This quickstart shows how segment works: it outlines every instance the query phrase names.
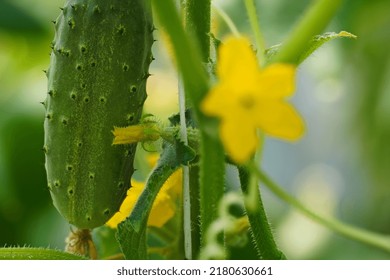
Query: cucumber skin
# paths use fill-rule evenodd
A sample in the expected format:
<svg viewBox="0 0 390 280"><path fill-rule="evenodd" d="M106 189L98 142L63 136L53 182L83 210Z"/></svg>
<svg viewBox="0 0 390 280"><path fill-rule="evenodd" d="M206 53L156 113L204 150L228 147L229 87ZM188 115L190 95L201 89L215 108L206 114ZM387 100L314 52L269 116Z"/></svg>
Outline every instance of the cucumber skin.
<svg viewBox="0 0 390 280"><path fill-rule="evenodd" d="M46 155L45 165L47 173L48 186L55 206L62 216L71 224L81 229L91 229L102 225L117 212L126 195L134 169L133 164L136 145L112 145L113 138L112 131L115 126L126 126L138 123L142 113L143 104L146 98L146 80L149 75L148 69L153 58L151 48L154 41L152 34L154 29L149 0L73 0L66 3L58 19L54 22L56 33L52 46L50 65L47 72L48 80L48 92L44 105L46 109L44 151Z"/></svg>

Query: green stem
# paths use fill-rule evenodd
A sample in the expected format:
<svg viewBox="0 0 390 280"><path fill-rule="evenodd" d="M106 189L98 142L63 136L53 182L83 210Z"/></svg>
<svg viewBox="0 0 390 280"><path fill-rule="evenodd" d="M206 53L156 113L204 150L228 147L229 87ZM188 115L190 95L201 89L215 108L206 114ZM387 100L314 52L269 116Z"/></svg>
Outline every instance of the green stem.
<svg viewBox="0 0 390 280"><path fill-rule="evenodd" d="M257 54L259 57L260 63L263 64L265 63L265 57L264 59L265 50L266 48L264 39L261 32L260 25L257 14L255 4L253 0L245 0L245 4L252 30L253 30L257 47Z"/></svg>
<svg viewBox="0 0 390 280"><path fill-rule="evenodd" d="M190 177L189 166L182 166L183 190L183 221L184 243L184 252L186 259L192 259L192 247L191 224L191 212L190 189ZM185 145L188 145L188 141L186 120L185 111L186 113L185 97L185 93L181 78L179 78L179 99L180 121L180 133L181 139Z"/></svg>
<svg viewBox="0 0 390 280"><path fill-rule="evenodd" d="M8 247L10 248L0 248L0 260L85 260L85 258L81 256L68 253L57 250L40 248Z"/></svg>
<svg viewBox="0 0 390 280"><path fill-rule="evenodd" d="M185 29L188 34L193 34L195 38L200 51L201 62L206 65L209 61L210 55L210 18L211 0L183 0L182 4L185 15ZM193 216L191 212L199 213L199 209L195 207L200 205L195 203L194 207L189 206L191 202L189 184L194 178L190 179L190 175L199 178L199 173L195 174L189 172L189 167L184 167L183 172L183 182L187 184L184 194L184 229L186 258L191 259L198 256L194 254L199 251L199 248L192 249L191 225ZM192 193L192 195L196 195L197 199L200 199L200 192ZM194 187L195 189L199 189L198 182ZM195 245L200 243L199 241L195 241ZM185 115L183 110L180 115ZM194 237L200 237L197 233ZM180 121L183 122L182 116Z"/></svg>
<svg viewBox="0 0 390 280"><path fill-rule="evenodd" d="M232 33L237 37L241 36L237 28L231 18L221 9L215 5L213 3L213 7L214 9L219 15L226 24Z"/></svg>
<svg viewBox="0 0 390 280"><path fill-rule="evenodd" d="M223 195L224 189L224 152L220 141L216 138L212 137L202 129L202 123L199 123L201 131L200 176L200 209L201 235L204 235L213 221L218 218L217 210L218 204ZM198 44L200 48L202 61L205 64L209 63L210 57L210 18L211 0L185 0L186 30L189 33L194 32L196 36ZM201 241L204 246L205 241L204 237Z"/></svg>
<svg viewBox="0 0 390 280"><path fill-rule="evenodd" d="M185 25L186 31L194 34L199 46L202 60L203 63L208 63L210 55L210 35L209 37L210 29L210 18L211 0L184 0L185 21Z"/></svg>
<svg viewBox="0 0 390 280"><path fill-rule="evenodd" d="M167 225L163 226L165 227L159 227L161 228L155 227L149 227L148 230L156 235L167 244L171 243L177 237L174 230L173 232L171 229L167 229Z"/></svg>
<svg viewBox="0 0 390 280"><path fill-rule="evenodd" d="M381 249L389 253L390 253L390 236L376 233L366 230L349 225L332 218L324 217L314 212L305 206L299 201L295 198L287 193L277 184L273 181L263 172L254 166L250 166L251 172L255 172L256 176L277 196L284 201L288 203L310 219L332 230L337 233L346 237Z"/></svg>
<svg viewBox="0 0 390 280"><path fill-rule="evenodd" d="M314 35L320 34L330 21L342 3L342 0L319 0L315 1L314 0L312 5L295 27L286 41L282 46L279 53L272 60L272 62L280 62L297 64L300 57L304 50L307 48L308 44Z"/></svg>
<svg viewBox="0 0 390 280"><path fill-rule="evenodd" d="M238 167L242 191L244 194L244 203L251 229L251 235L253 240L256 245L256 249L259 255L263 259L273 260L276 259L285 259L284 255L278 248L275 241L265 212L257 182L257 179L253 187L252 187L250 175L247 169L242 167ZM256 207L250 203L253 199Z"/></svg>
<svg viewBox="0 0 390 280"><path fill-rule="evenodd" d="M223 195L224 189L224 152L221 144L218 138L210 135L218 131L216 122L202 114L200 110L200 104L207 92L209 87L207 75L202 62L208 62L204 54L209 53L204 50L200 54L196 47L197 43L194 43L184 30L173 2L169 0L165 1L154 0L155 13L158 17L160 22L166 30L171 40L177 64L183 79L185 90L191 102L201 131L200 166L200 190L201 210L200 214L201 228L201 235L205 233L211 223L217 216L217 209L218 203ZM210 42L207 29L210 25L210 12L204 11L210 8L210 1L187 0L185 4L189 5L186 11L192 21L199 19L206 20L207 23L196 22L204 27L196 29L202 36L196 40L199 45L209 46ZM207 14L209 18L205 18L201 13ZM204 34L207 34L207 43L205 38Z"/></svg>
<svg viewBox="0 0 390 280"><path fill-rule="evenodd" d="M194 107L195 114L199 121L204 121L205 117L200 112L199 105L208 91L209 86L208 81L208 77L202 62L202 56L197 47L197 43L186 32L183 27L174 3L172 0L160 1L162 0L152 0L154 11L159 20L160 23L166 31L172 44L172 49L176 59L176 63L178 68L181 73L186 93Z"/></svg>
<svg viewBox="0 0 390 280"><path fill-rule="evenodd" d="M199 166L190 166L190 189L191 211L191 218L192 240L192 249L193 259L198 258L200 251L200 241L201 237L200 228L200 193L199 170Z"/></svg>
<svg viewBox="0 0 390 280"><path fill-rule="evenodd" d="M203 237L214 220L218 219L218 205L224 194L224 176L225 168L224 164L225 158L223 148L219 140L211 137L206 133L202 131L201 138L201 148L200 171L200 206L201 214L200 212L201 230L202 238L201 243L204 247L206 241Z"/></svg>

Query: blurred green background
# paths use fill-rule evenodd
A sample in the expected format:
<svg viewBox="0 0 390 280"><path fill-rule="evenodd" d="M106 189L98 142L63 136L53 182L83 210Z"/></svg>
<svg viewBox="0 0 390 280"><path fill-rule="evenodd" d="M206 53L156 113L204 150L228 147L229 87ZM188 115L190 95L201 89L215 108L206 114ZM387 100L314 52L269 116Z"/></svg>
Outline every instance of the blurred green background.
<svg viewBox="0 0 390 280"><path fill-rule="evenodd" d="M307 122L307 133L303 140L293 145L267 138L264 152L263 165L273 178L312 208L325 215L333 215L346 222L374 231L390 234L390 146L387 142L390 138L390 57L388 49L390 42L390 0L348 0L325 31L348 31L358 36L357 40L342 39L328 43L307 60L299 69L297 93L293 101ZM49 64L50 43L55 33L50 21L56 18L64 1L54 0L0 0L0 246L24 245L63 248L69 227L52 205L46 182L43 151L43 123L44 109L40 103L45 98L47 81L43 71ZM388 259L390 255L378 250L341 237L309 221L264 190L264 201L274 228L276 238L288 257L294 259ZM145 110L164 119L177 110L176 89L176 76L170 63L168 52L162 48L162 39L155 46L156 61L152 65L147 102ZM311 1L307 0L257 0L263 32L268 46L282 42L295 22ZM250 36L250 29L242 1L237 0L213 1L229 14L241 32ZM222 38L228 31L226 26L216 15L212 26L217 37ZM229 169L230 186L235 187L234 170ZM143 177L142 170L136 176Z"/></svg>

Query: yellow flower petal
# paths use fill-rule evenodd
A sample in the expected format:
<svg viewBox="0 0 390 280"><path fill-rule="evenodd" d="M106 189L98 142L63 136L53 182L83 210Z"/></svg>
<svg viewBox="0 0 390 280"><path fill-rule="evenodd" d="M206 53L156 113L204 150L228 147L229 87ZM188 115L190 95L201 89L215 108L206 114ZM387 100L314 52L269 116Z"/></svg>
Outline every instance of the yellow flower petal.
<svg viewBox="0 0 390 280"><path fill-rule="evenodd" d="M229 85L232 90L236 88L243 90L248 90L248 87L252 85L256 80L256 75L259 69L254 51L250 48L250 43L245 37L228 37L219 49L219 54L217 68L217 74L220 81Z"/></svg>
<svg viewBox="0 0 390 280"><path fill-rule="evenodd" d="M147 158L146 156L146 160L147 162L149 167L151 168L157 164L159 158L159 154L157 153L148 153Z"/></svg>
<svg viewBox="0 0 390 280"><path fill-rule="evenodd" d="M293 106L283 101L274 101L267 104L268 108L263 107L262 113L257 115L256 118L257 127L263 130L268 135L283 139L292 141L297 140L304 134L305 127L304 123L302 119Z"/></svg>
<svg viewBox="0 0 390 280"><path fill-rule="evenodd" d="M182 169L178 169L168 178L164 185L165 190L170 196L172 200L174 200L181 197L182 191Z"/></svg>
<svg viewBox="0 0 390 280"><path fill-rule="evenodd" d="M181 169L179 169L171 175L162 187L153 204L148 221L148 226L161 227L175 215L176 211L176 201L181 193L182 180ZM128 190L127 195L121 206L119 211L105 224L112 228L116 228L118 224L125 220L130 214L133 209L138 198L142 192L144 187L144 183L132 180L132 187Z"/></svg>
<svg viewBox="0 0 390 280"><path fill-rule="evenodd" d="M295 89L295 68L293 65L278 63L271 65L267 67L259 73L259 90L256 95L260 98L281 98L290 96L294 93Z"/></svg>
<svg viewBox="0 0 390 280"><path fill-rule="evenodd" d="M227 95L231 92L226 86L222 85L216 85L209 93L205 98L201 104L201 110L206 114L211 116L215 116L220 117L226 114L227 111L231 111L236 105L234 101L236 100L228 97L227 99Z"/></svg>
<svg viewBox="0 0 390 280"><path fill-rule="evenodd" d="M106 224L112 228L116 228L118 224L125 220L129 215L134 207L136 202L144 187L143 183L132 180L132 184L131 182L132 187L127 191L127 195L122 204L119 210Z"/></svg>
<svg viewBox="0 0 390 280"><path fill-rule="evenodd" d="M244 121L243 123L242 119L232 117L222 121L220 125L220 133L222 142L226 150L233 160L234 161L240 164L242 164L249 160L254 153L257 147L258 141L255 128L250 120Z"/></svg>
<svg viewBox="0 0 390 280"><path fill-rule="evenodd" d="M181 168L171 175L163 185L154 202L149 217L148 222L148 226L161 227L165 225L176 213L176 200L179 194L174 191L181 193L182 180L181 179Z"/></svg>
<svg viewBox="0 0 390 280"><path fill-rule="evenodd" d="M148 226L161 227L174 216L176 208L174 201L171 198L166 192L162 191L160 191L152 207L151 213L150 213L148 221Z"/></svg>

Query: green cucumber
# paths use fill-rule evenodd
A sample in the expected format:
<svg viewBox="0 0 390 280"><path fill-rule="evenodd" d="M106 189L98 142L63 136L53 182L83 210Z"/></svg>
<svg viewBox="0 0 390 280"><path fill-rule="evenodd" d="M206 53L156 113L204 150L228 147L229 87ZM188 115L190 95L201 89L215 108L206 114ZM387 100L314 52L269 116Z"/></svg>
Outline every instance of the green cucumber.
<svg viewBox="0 0 390 280"><path fill-rule="evenodd" d="M139 122L146 97L146 81L149 74L149 66L152 59L153 29L150 0L69 0L64 6L59 17L54 21L56 34L52 46L50 66L47 72L48 80L48 92L44 105L46 109L44 150L46 157L46 166L48 186L55 206L63 217L71 224L81 229L91 229L102 225L117 212L126 195L134 169L133 164L136 145L112 145L113 138L112 131L115 126L121 127L135 124Z"/></svg>

